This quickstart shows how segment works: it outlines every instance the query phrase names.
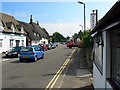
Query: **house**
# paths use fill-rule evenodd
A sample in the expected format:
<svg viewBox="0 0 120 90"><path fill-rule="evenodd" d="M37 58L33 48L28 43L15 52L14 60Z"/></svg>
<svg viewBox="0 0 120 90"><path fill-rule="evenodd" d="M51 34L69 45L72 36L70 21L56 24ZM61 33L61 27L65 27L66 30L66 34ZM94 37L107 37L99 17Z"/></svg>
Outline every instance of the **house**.
<svg viewBox="0 0 120 90"><path fill-rule="evenodd" d="M15 19L14 17L3 13L0 13L0 53L4 52L15 46L26 46L26 33L24 31L24 27L20 25L19 24Z"/></svg>
<svg viewBox="0 0 120 90"><path fill-rule="evenodd" d="M91 33L92 38L93 37L94 42L93 57L94 55L93 72L93 85L95 89L98 88L108 88L116 90L119 90L120 88L120 1L117 1L113 6L106 14L97 24L94 28Z"/></svg>
<svg viewBox="0 0 120 90"><path fill-rule="evenodd" d="M49 39L50 37L48 33L45 28L41 28L41 30L44 34L44 38L43 36L42 39L40 41L41 44L45 44L43 43L48 44L49 43Z"/></svg>
<svg viewBox="0 0 120 90"><path fill-rule="evenodd" d="M24 26L25 30L26 34L27 32L27 38L26 43L27 47L29 45L37 45L44 42L47 44L48 43L49 35L46 30L40 27L38 22L36 23L33 22L32 15L30 17L30 22L28 23L20 21L18 21L20 24Z"/></svg>

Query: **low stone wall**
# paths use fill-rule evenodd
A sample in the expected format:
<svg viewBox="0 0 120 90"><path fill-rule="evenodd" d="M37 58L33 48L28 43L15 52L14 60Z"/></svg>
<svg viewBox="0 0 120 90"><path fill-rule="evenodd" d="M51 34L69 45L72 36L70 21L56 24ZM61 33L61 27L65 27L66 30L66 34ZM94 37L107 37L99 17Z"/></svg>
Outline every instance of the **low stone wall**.
<svg viewBox="0 0 120 90"><path fill-rule="evenodd" d="M93 64L92 55L92 47L88 47L90 48L86 48L86 59L89 70L92 72L93 68Z"/></svg>
<svg viewBox="0 0 120 90"><path fill-rule="evenodd" d="M81 48L81 53L79 54L83 57L80 58L84 58L85 62L86 61L88 69L89 69L92 74L93 66L92 53L92 47L87 47L89 48Z"/></svg>

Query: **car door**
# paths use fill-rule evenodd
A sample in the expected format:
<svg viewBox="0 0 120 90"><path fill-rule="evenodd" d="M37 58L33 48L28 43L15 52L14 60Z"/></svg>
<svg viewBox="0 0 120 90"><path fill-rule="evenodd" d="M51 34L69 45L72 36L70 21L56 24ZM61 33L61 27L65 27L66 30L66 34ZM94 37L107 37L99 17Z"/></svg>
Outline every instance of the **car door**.
<svg viewBox="0 0 120 90"><path fill-rule="evenodd" d="M40 48L39 47L35 47L35 52L37 56L37 58L41 58L42 57L42 53Z"/></svg>

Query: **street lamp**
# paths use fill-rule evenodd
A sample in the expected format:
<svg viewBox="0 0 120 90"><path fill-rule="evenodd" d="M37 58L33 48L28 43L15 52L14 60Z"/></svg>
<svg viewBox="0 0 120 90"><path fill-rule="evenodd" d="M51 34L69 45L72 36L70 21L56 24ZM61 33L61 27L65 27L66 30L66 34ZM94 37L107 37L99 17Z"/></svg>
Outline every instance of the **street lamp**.
<svg viewBox="0 0 120 90"><path fill-rule="evenodd" d="M81 26L83 32L83 25L78 25Z"/></svg>
<svg viewBox="0 0 120 90"><path fill-rule="evenodd" d="M78 1L79 4L83 4L84 6L84 32L86 29L86 25L85 14L85 3Z"/></svg>

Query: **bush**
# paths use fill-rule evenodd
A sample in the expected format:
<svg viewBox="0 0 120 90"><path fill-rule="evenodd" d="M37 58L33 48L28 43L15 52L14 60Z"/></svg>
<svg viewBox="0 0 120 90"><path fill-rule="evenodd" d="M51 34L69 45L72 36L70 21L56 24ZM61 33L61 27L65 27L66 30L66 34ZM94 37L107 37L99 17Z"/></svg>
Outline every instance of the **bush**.
<svg viewBox="0 0 120 90"><path fill-rule="evenodd" d="M90 34L88 33L90 32L82 32L82 35L81 33L82 36L79 36L83 39L80 41L80 43L79 47L82 48L86 48L90 46L91 44L90 40L91 38Z"/></svg>
<svg viewBox="0 0 120 90"><path fill-rule="evenodd" d="M83 48L83 40L81 40L78 45L78 48Z"/></svg>
<svg viewBox="0 0 120 90"><path fill-rule="evenodd" d="M83 36L83 47L85 48L89 47L90 43L90 36L91 35L87 34Z"/></svg>

